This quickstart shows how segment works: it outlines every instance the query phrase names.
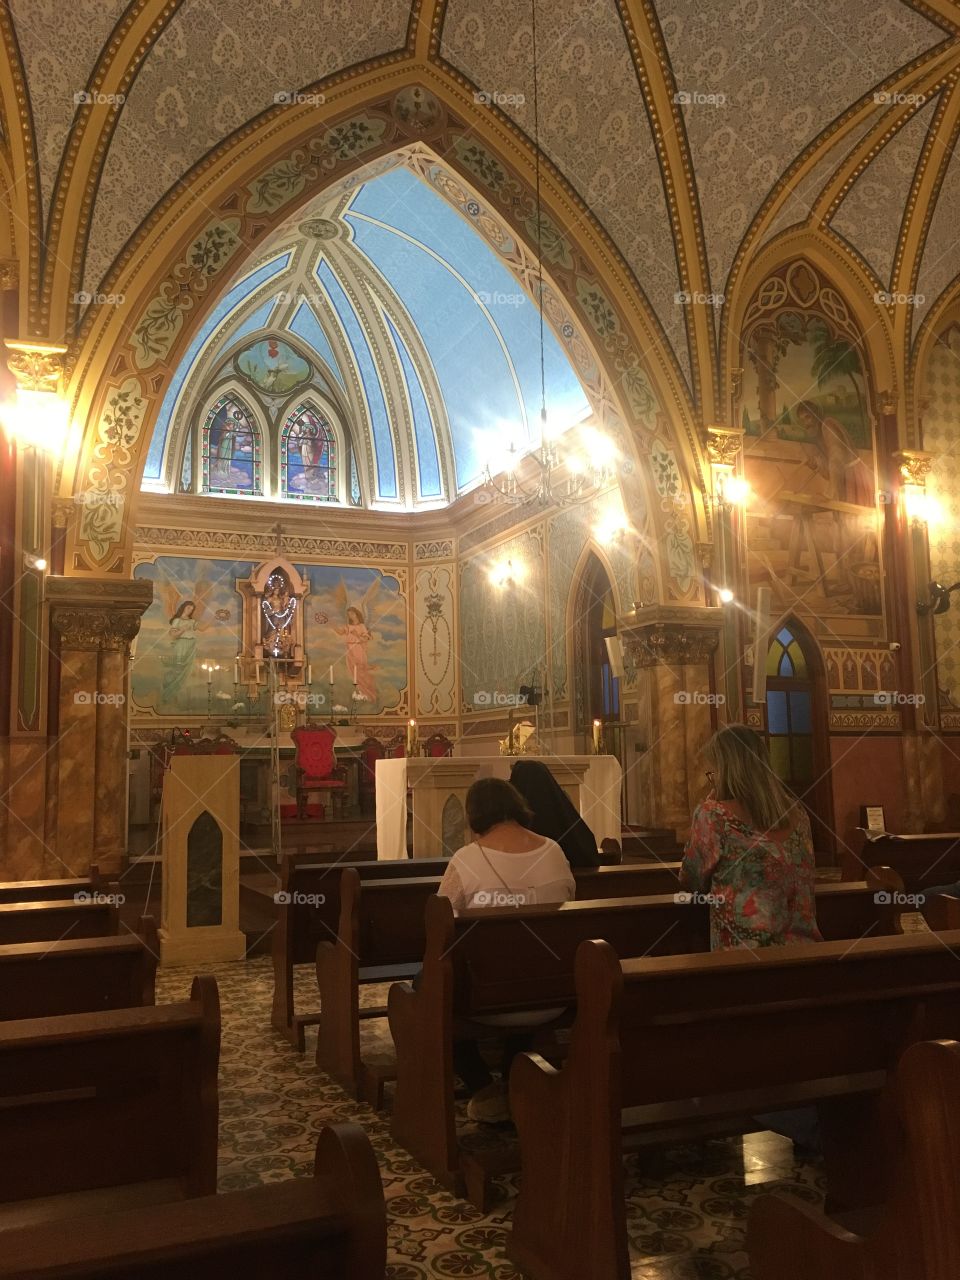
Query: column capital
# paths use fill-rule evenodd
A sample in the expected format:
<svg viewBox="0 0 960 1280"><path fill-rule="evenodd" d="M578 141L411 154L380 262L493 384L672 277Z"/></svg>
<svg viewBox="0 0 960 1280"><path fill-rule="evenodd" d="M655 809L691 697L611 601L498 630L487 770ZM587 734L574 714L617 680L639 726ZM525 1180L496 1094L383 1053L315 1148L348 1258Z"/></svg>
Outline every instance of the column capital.
<svg viewBox="0 0 960 1280"><path fill-rule="evenodd" d="M920 450L906 449L895 452L892 456L899 469L902 478L906 483L921 486L925 484L933 465L934 457L932 453Z"/></svg>
<svg viewBox="0 0 960 1280"><path fill-rule="evenodd" d="M59 393L64 367L64 357L68 350L67 345L38 340L26 341L5 338L4 343L7 353L7 365L20 391Z"/></svg>
<svg viewBox="0 0 960 1280"><path fill-rule="evenodd" d="M653 605L636 607L617 632L623 643L627 663L637 668L646 668L664 664L674 666L702 665L708 663L718 648L721 628L721 610L717 608Z"/></svg>
<svg viewBox="0 0 960 1280"><path fill-rule="evenodd" d="M742 449L744 433L744 428L718 425L707 426L707 438L706 447L709 460L712 466L725 467L734 466Z"/></svg>
<svg viewBox="0 0 960 1280"><path fill-rule="evenodd" d="M151 582L139 579L110 581L51 576L46 579L45 600L50 607L51 624L61 637L65 647L75 649L126 651L138 632L142 615L153 600L153 586Z"/></svg>

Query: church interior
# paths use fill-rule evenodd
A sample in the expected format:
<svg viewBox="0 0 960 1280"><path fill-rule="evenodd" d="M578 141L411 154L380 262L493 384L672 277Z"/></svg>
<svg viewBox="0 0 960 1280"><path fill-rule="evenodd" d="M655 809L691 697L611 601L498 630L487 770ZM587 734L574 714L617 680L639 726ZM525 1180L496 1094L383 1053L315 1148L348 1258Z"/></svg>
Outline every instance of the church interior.
<svg viewBox="0 0 960 1280"><path fill-rule="evenodd" d="M957 1280L960 1258L960 2L950 0L81 0L7 0L0 8L0 1168L0 1277L326 1277L333 1280Z"/></svg>

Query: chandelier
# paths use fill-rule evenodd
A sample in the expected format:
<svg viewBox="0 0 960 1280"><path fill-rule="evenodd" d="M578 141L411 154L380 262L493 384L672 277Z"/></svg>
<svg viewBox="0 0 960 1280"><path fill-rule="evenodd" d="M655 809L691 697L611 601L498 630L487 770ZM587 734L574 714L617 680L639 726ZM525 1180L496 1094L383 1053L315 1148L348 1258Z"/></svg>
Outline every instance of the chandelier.
<svg viewBox="0 0 960 1280"><path fill-rule="evenodd" d="M483 476L486 487L505 499L521 505L567 505L584 501L587 497L611 484L616 475L617 451L609 437L592 425L582 424L564 431L548 420L545 372L545 336L543 262L543 215L541 191L541 154L539 120L539 88L537 0L531 0L537 261L537 290L539 325L540 383L540 445L535 451L523 451L512 438L496 459L496 479L491 459L486 460Z"/></svg>

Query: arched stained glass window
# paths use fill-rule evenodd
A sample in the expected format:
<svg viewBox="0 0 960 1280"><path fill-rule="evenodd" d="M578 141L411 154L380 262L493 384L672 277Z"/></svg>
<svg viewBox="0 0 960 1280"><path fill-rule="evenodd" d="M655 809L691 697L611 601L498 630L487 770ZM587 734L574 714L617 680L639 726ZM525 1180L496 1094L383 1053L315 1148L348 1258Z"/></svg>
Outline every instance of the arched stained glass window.
<svg viewBox="0 0 960 1280"><path fill-rule="evenodd" d="M336 438L330 423L312 406L301 403L288 416L281 431L280 450L281 493L284 498L305 501L338 501L338 463Z"/></svg>
<svg viewBox="0 0 960 1280"><path fill-rule="evenodd" d="M778 677L804 679L808 677L806 658L798 641L788 628L783 627L774 638L768 650L766 672L769 677Z"/></svg>
<svg viewBox="0 0 960 1280"><path fill-rule="evenodd" d="M262 446L260 430L246 406L228 392L219 398L208 413L201 432L202 488L205 493L260 495L263 490L262 467Z"/></svg>
<svg viewBox="0 0 960 1280"><path fill-rule="evenodd" d="M767 730L770 761L775 772L794 789L800 789L814 779L814 750L812 705L813 697L807 659L796 635L785 625L770 642L767 658Z"/></svg>

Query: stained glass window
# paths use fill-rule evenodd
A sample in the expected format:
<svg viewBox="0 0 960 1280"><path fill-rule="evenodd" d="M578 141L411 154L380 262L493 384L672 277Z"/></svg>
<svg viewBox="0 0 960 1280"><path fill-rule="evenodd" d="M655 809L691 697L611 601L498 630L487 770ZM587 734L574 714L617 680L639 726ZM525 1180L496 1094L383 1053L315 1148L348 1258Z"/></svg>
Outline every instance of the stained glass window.
<svg viewBox="0 0 960 1280"><path fill-rule="evenodd" d="M807 662L800 644L788 628L784 627L775 636L768 649L766 672L767 676L804 679L808 678Z"/></svg>
<svg viewBox="0 0 960 1280"><path fill-rule="evenodd" d="M305 501L338 501L337 467L338 463L336 438L329 422L315 408L301 402L288 417L281 431L280 450L281 493L284 498Z"/></svg>
<svg viewBox="0 0 960 1280"><path fill-rule="evenodd" d="M351 503L355 506L360 506L362 499L359 477L355 453L351 448L350 455L350 493Z"/></svg>
<svg viewBox="0 0 960 1280"><path fill-rule="evenodd" d="M812 704L812 692L809 686L808 665L800 643L789 628L783 627L772 640L768 653L766 670L768 679L774 683L767 688L767 733L771 765L780 778L795 787L812 781L814 771ZM790 681L797 681L797 687L790 688Z"/></svg>
<svg viewBox="0 0 960 1280"><path fill-rule="evenodd" d="M257 495L262 493L262 448L260 431L248 409L236 398L228 393L220 397L209 411L201 431L202 489L208 493Z"/></svg>

